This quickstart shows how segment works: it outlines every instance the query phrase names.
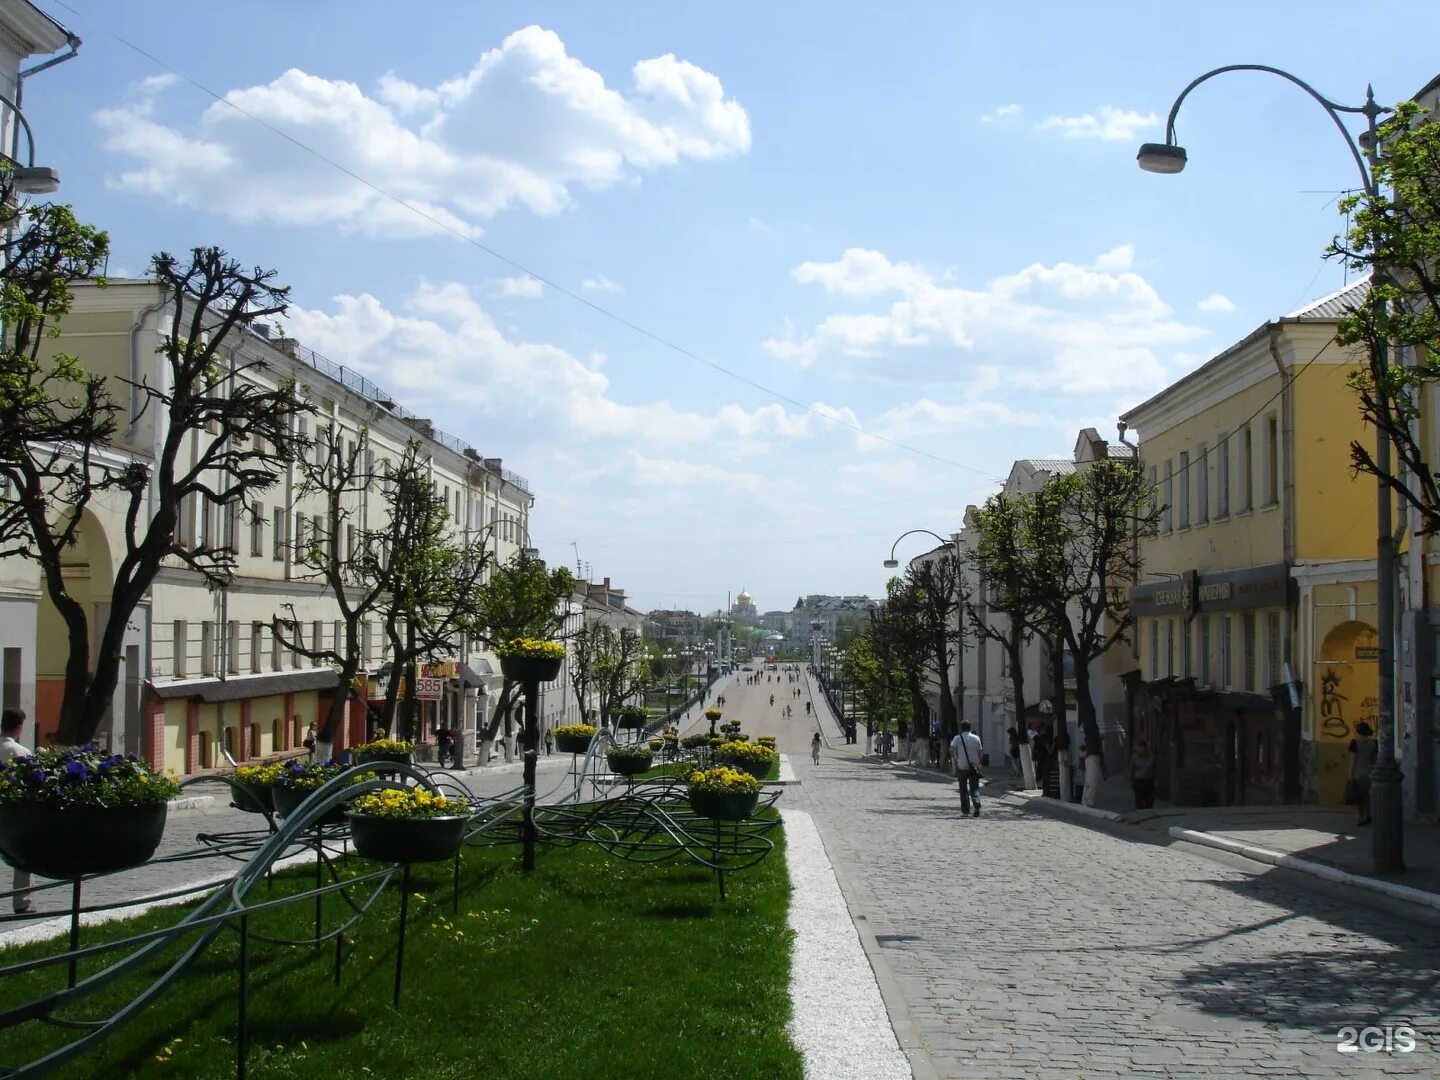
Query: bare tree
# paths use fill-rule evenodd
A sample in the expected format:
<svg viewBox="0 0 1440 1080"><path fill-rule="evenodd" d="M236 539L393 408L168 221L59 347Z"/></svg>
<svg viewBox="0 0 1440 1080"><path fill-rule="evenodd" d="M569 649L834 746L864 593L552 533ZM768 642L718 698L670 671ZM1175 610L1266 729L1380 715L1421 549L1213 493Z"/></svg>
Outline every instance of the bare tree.
<svg viewBox="0 0 1440 1080"><path fill-rule="evenodd" d="M157 454L152 462L109 450L121 415L106 379L86 374L73 356L44 357L41 346L49 321L69 310L67 283L93 273L105 247L104 235L79 225L67 214L42 209L25 232L42 231L8 248L5 270L6 317L16 328L4 351L4 389L0 412L0 471L9 483L0 511L0 552L33 558L41 568L46 593L66 626L68 646L59 732L61 742L78 743L91 739L111 709L129 621L167 559L174 559L217 587L229 582L236 564L233 529L249 495L271 488L300 447L294 417L309 410L289 381L267 387L262 362L241 360L231 341L235 331L285 311L288 289L274 284L274 270L246 270L218 248L196 248L184 262L162 251L151 262L169 322L158 351L164 362L159 380L143 379L132 387L139 404L134 420L149 411L157 430ZM102 621L92 629L86 609L71 593L64 553L77 542L86 511L101 494L121 511L123 551L110 582L91 582L92 589L109 590ZM220 523L218 538L180 526L198 514ZM90 667L92 633L98 637L93 672Z"/></svg>

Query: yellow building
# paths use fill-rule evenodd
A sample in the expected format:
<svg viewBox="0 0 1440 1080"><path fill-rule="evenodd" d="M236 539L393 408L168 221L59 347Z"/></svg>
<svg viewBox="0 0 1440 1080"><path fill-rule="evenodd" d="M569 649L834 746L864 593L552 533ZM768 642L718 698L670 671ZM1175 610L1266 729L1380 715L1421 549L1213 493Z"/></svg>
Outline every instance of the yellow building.
<svg viewBox="0 0 1440 1080"><path fill-rule="evenodd" d="M1340 802L1355 725L1375 714L1374 605L1375 483L1351 474L1349 445L1366 434L1355 395L1346 382L1356 355L1331 341L1337 316L1366 295L1361 282L1263 326L1121 418L1140 435L1140 460L1163 510L1159 536L1141 544L1146 579L1132 590L1138 669L1130 675L1127 702L1132 740L1147 739L1157 754L1160 797L1192 804L1248 804L1302 801Z"/></svg>

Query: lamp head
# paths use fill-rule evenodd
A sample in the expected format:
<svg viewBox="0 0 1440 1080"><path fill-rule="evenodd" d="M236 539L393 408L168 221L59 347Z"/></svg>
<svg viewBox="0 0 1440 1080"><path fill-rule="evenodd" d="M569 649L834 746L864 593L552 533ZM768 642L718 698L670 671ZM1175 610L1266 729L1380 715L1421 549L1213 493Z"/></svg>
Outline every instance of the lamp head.
<svg viewBox="0 0 1440 1080"><path fill-rule="evenodd" d="M899 564L898 560L892 558L888 558L883 561L884 568L893 569L898 568Z"/></svg>
<svg viewBox="0 0 1440 1080"><path fill-rule="evenodd" d="M1137 160L1141 169L1148 172L1163 174L1174 174L1183 171L1187 161L1187 154L1183 147L1170 143L1144 143L1137 154Z"/></svg>
<svg viewBox="0 0 1440 1080"><path fill-rule="evenodd" d="M15 167L12 171L13 184L16 190L25 194L43 195L54 192L58 187L60 182L58 172L51 167L37 166Z"/></svg>

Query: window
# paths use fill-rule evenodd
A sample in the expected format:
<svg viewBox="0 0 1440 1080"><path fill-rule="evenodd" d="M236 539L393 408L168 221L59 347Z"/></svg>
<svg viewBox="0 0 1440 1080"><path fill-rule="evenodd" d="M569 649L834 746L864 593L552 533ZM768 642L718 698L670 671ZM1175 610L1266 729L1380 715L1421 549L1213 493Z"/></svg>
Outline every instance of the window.
<svg viewBox="0 0 1440 1080"><path fill-rule="evenodd" d="M1253 471L1254 467L1253 444L1253 431L1248 425L1242 435L1241 486L1240 497L1242 510L1247 511L1253 509Z"/></svg>
<svg viewBox="0 0 1440 1080"><path fill-rule="evenodd" d="M1178 491L1177 497L1178 509L1178 527L1182 529L1190 527L1190 456L1188 452L1182 452L1179 456Z"/></svg>
<svg viewBox="0 0 1440 1080"><path fill-rule="evenodd" d="M225 505L225 524L223 542L224 547L238 555L240 530L240 515L245 505L237 498L233 498Z"/></svg>
<svg viewBox="0 0 1440 1080"><path fill-rule="evenodd" d="M273 506L272 545L273 560L278 561L283 561L286 543L286 527L287 517L283 507Z"/></svg>
<svg viewBox="0 0 1440 1080"><path fill-rule="evenodd" d="M1187 618L1181 618L1181 673L1183 677L1188 678L1192 676L1192 635L1191 620Z"/></svg>
<svg viewBox="0 0 1440 1080"><path fill-rule="evenodd" d="M306 529L306 514L298 511L295 516L294 544L295 548L295 557L297 561L303 560L305 546L307 538Z"/></svg>
<svg viewBox="0 0 1440 1080"><path fill-rule="evenodd" d="M1157 473L1156 467L1152 465L1148 471L1148 481L1150 492L1149 507L1152 515L1159 510L1159 495Z"/></svg>
<svg viewBox="0 0 1440 1080"><path fill-rule="evenodd" d="M1265 483L1264 496L1266 505L1273 505L1279 502L1279 449L1278 418L1273 414L1266 419L1265 470Z"/></svg>
<svg viewBox="0 0 1440 1080"><path fill-rule="evenodd" d="M283 650L281 637L279 634L272 631L271 642L271 671L280 671L283 667Z"/></svg>
<svg viewBox="0 0 1440 1080"><path fill-rule="evenodd" d="M1167 460L1164 464L1164 480L1163 489L1164 507L1162 513L1162 531L1168 532L1172 530L1173 520L1174 487L1172 462Z"/></svg>
<svg viewBox="0 0 1440 1080"><path fill-rule="evenodd" d="M188 628L185 620L177 620L173 622L172 635L172 673L177 678L182 678L186 676L188 644Z"/></svg>
<svg viewBox="0 0 1440 1080"><path fill-rule="evenodd" d="M234 620L228 621L226 648L227 646L226 669L230 674L238 674L240 670L240 623Z"/></svg>
<svg viewBox="0 0 1440 1080"><path fill-rule="evenodd" d="M257 673L261 672L261 660L262 656L264 624L260 622L252 622L251 627L250 641L251 673Z"/></svg>
<svg viewBox="0 0 1440 1080"><path fill-rule="evenodd" d="M3 651L3 693L0 693L0 708L19 708L22 688L24 649L16 647L5 647Z"/></svg>
<svg viewBox="0 0 1440 1080"><path fill-rule="evenodd" d="M1211 619L1209 615L1200 616L1200 629L1199 683L1208 687L1212 683L1211 658Z"/></svg>
<svg viewBox="0 0 1440 1080"><path fill-rule="evenodd" d="M345 528L345 538L344 557L346 562L353 562L356 556L356 529L354 525L347 524Z"/></svg>
<svg viewBox="0 0 1440 1080"><path fill-rule="evenodd" d="M265 514L263 504L255 501L250 507L251 519L250 527L251 535L251 553L253 557L263 556L263 531L265 523Z"/></svg>
<svg viewBox="0 0 1440 1080"><path fill-rule="evenodd" d="M1218 616L1219 626L1219 682L1222 687L1230 688L1233 680L1231 620L1228 615L1223 614Z"/></svg>
<svg viewBox="0 0 1440 1080"><path fill-rule="evenodd" d="M362 664L369 664L372 653L372 628L371 623L367 620L361 624L361 658Z"/></svg>
<svg viewBox="0 0 1440 1080"><path fill-rule="evenodd" d="M1282 639L1281 612L1268 612L1266 616L1266 678L1268 687L1278 685L1283 681L1282 660Z"/></svg>
<svg viewBox="0 0 1440 1080"><path fill-rule="evenodd" d="M215 505L208 499L200 496L200 523L201 529L200 538L201 546L210 547L215 544Z"/></svg>
<svg viewBox="0 0 1440 1080"><path fill-rule="evenodd" d="M324 648L323 641L323 622L320 620L313 620L312 625L311 646L312 650L318 652ZM320 660L311 658L312 666L319 666Z"/></svg>
<svg viewBox="0 0 1440 1080"><path fill-rule="evenodd" d="M336 654L344 656L344 644L343 623L338 620L333 622L332 630L333 632L333 649Z"/></svg>
<svg viewBox="0 0 1440 1080"><path fill-rule="evenodd" d="M186 495L179 500L176 509L177 518L175 532L176 543L183 547L193 547L195 542L194 520L195 506L195 495Z"/></svg>
<svg viewBox="0 0 1440 1080"><path fill-rule="evenodd" d="M201 674L207 676L213 676L215 672L215 624L210 621L204 621L201 626Z"/></svg>
<svg viewBox="0 0 1440 1080"><path fill-rule="evenodd" d="M1256 664L1256 632L1255 615L1253 611L1244 611L1241 616L1243 682L1241 689L1253 692L1255 688Z"/></svg>
<svg viewBox="0 0 1440 1080"><path fill-rule="evenodd" d="M1210 467L1209 455L1205 444L1200 445L1198 455L1198 461L1199 465L1196 477L1196 485L1197 503L1196 516L1197 524L1204 524L1209 521Z"/></svg>
<svg viewBox="0 0 1440 1080"><path fill-rule="evenodd" d="M1173 677L1176 671L1175 660L1175 619L1166 619L1166 677Z"/></svg>
<svg viewBox="0 0 1440 1080"><path fill-rule="evenodd" d="M1230 476L1229 445L1228 436L1218 442L1216 448L1217 461L1216 466L1216 500L1217 504L1216 511L1217 517L1227 517L1229 512Z"/></svg>

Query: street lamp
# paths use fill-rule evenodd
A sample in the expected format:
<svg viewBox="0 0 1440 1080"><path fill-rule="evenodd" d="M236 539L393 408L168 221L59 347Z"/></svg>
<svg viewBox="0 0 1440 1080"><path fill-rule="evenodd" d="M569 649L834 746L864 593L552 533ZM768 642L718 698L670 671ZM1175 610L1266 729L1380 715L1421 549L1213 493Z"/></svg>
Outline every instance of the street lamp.
<svg viewBox="0 0 1440 1080"><path fill-rule="evenodd" d="M911 535L919 533L928 535L938 540L952 555L955 561L956 588L960 589L960 562L959 537L957 533L948 539L928 529L912 529L900 535L892 545L890 556L882 564L888 569L898 568L899 564L895 557L895 552L900 541ZM957 685L963 681L964 650L964 611L960 609L963 604L963 593L961 593L961 604L957 604L957 631L960 641L957 659L962 678L956 678ZM890 720L888 702L883 723L884 736L888 742ZM960 702L956 704L956 721L963 719L963 693ZM887 698L889 674L887 665ZM947 730L944 735L949 738L952 734Z"/></svg>
<svg viewBox="0 0 1440 1080"><path fill-rule="evenodd" d="M1391 496L1386 480L1391 468L1391 448L1388 434L1377 426L1376 468L1378 484L1377 515L1377 622L1378 756L1371 775L1372 857L1377 873L1403 869L1402 775L1395 754L1394 628L1397 568L1391 522ZM1181 104L1192 90L1213 77L1233 71L1258 71L1282 77L1310 95L1330 116L1355 161L1365 195L1373 201L1379 195L1372 166L1378 151L1377 118L1392 111L1376 104L1371 86L1367 86L1364 105L1348 106L1331 101L1301 79L1281 69L1265 65L1241 64L1221 66L1194 79L1175 99L1168 117L1164 144L1144 143L1136 157L1144 171L1168 174L1181 172L1188 157L1176 141L1175 120ZM1372 347L1376 403L1382 416L1389 413L1384 380L1388 357L1383 340ZM1342 120L1341 113L1366 117L1367 133L1359 143ZM1384 304L1372 287L1370 303Z"/></svg>

